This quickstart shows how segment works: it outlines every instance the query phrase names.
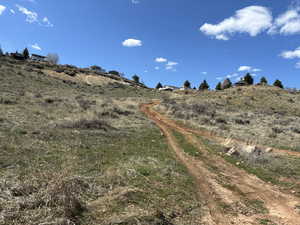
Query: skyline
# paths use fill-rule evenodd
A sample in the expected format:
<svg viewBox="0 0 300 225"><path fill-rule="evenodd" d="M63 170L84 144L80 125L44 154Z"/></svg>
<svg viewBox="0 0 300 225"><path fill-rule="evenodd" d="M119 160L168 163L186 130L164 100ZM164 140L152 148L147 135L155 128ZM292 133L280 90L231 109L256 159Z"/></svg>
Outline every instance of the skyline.
<svg viewBox="0 0 300 225"><path fill-rule="evenodd" d="M155 0L109 0L100 1L92 0L88 2L67 0L63 2L46 0L16 0L8 2L0 0L0 24L3 32L0 37L0 41L3 51L22 51L26 46L33 53L45 55L49 53L57 53L60 57L60 64L71 64L81 67L88 67L92 65L98 65L107 70L117 70L124 73L128 78L137 73L146 85L153 87L159 82L163 84L181 86L185 80L189 80L196 88L205 78L213 89L220 80L230 78L234 83L249 71L257 81L264 75L272 83L277 79L281 80L285 86L300 88L300 45L299 41L300 27L300 5L298 1L292 1L270 2L266 0L258 1L252 1L248 0L238 3L233 0L222 3L215 0L200 3L192 0L174 2L169 0L162 2Z"/></svg>

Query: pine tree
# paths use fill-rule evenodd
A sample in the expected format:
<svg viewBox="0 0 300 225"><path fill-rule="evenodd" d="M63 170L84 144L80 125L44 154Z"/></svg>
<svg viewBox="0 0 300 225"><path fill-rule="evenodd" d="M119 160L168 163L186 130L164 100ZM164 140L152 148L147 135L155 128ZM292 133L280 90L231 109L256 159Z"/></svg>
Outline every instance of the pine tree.
<svg viewBox="0 0 300 225"><path fill-rule="evenodd" d="M251 77L250 73L247 73L244 78L244 81L249 85L253 85L254 81L252 75Z"/></svg>
<svg viewBox="0 0 300 225"><path fill-rule="evenodd" d="M139 76L136 75L135 74L132 78L135 83L140 83L140 80Z"/></svg>
<svg viewBox="0 0 300 225"><path fill-rule="evenodd" d="M216 86L216 88L214 89L218 90L222 90L222 85L220 81Z"/></svg>
<svg viewBox="0 0 300 225"><path fill-rule="evenodd" d="M156 85L156 89L159 89L163 87L161 83L160 82Z"/></svg>
<svg viewBox="0 0 300 225"><path fill-rule="evenodd" d="M262 77L260 81L260 84L263 85L267 85L268 83L267 79L264 77Z"/></svg>
<svg viewBox="0 0 300 225"><path fill-rule="evenodd" d="M200 90L208 90L209 88L209 86L206 80L205 80L200 84L199 89Z"/></svg>
<svg viewBox="0 0 300 225"><path fill-rule="evenodd" d="M232 87L232 83L228 77L226 80L224 80L221 86L221 89L224 89L222 90L227 89Z"/></svg>
<svg viewBox="0 0 300 225"><path fill-rule="evenodd" d="M183 88L191 88L191 83L187 80L185 81L183 86L185 87Z"/></svg>
<svg viewBox="0 0 300 225"><path fill-rule="evenodd" d="M30 55L29 56L29 51L26 47L23 51L23 55L25 59L29 59Z"/></svg>
<svg viewBox="0 0 300 225"><path fill-rule="evenodd" d="M282 89L284 88L284 87L281 81L280 80L276 80L273 85L273 86L278 87Z"/></svg>

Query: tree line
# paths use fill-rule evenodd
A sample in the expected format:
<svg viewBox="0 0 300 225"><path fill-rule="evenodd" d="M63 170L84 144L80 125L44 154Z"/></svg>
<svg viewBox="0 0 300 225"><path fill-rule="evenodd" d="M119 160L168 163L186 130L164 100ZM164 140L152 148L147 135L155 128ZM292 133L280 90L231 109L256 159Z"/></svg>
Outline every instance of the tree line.
<svg viewBox="0 0 300 225"><path fill-rule="evenodd" d="M235 83L235 86L247 86L254 85L254 80L250 73L247 73L239 82ZM229 78L228 78L221 82L220 82L216 85L215 90L222 90L230 88L234 86L234 85ZM210 87L206 80L203 80L200 84L198 88L198 90L202 91L211 89L210 88ZM277 79L273 84L273 86L283 89L284 87L281 81ZM259 80L261 81L255 85L269 85L267 79L264 77L263 77ZM186 80L183 84L183 88L188 89L192 89L192 85L191 85L190 81ZM159 89L163 87L161 83L160 82L156 85L156 89ZM195 86L193 89L197 89Z"/></svg>

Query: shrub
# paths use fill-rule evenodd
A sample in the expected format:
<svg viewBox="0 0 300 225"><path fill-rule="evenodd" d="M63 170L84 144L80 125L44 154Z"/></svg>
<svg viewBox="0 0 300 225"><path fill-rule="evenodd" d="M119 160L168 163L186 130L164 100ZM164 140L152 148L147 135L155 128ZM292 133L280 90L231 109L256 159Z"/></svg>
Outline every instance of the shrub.
<svg viewBox="0 0 300 225"><path fill-rule="evenodd" d="M185 89L186 88L191 88L191 83L187 80L186 80L183 85Z"/></svg>
<svg viewBox="0 0 300 225"><path fill-rule="evenodd" d="M105 71L102 67L95 65L94 65L90 67L91 70L97 72L105 72Z"/></svg>
<svg viewBox="0 0 300 225"><path fill-rule="evenodd" d="M54 64L58 64L59 60L59 58L58 54L54 53L49 53L47 56L47 61L50 63Z"/></svg>
<svg viewBox="0 0 300 225"><path fill-rule="evenodd" d="M97 130L102 130L107 131L112 128L108 123L102 120L96 119L89 120L87 119L81 119L77 121L68 122L64 124L61 127L63 128L76 129L80 129Z"/></svg>
<svg viewBox="0 0 300 225"><path fill-rule="evenodd" d="M136 75L135 74L132 78L135 83L140 83L140 80L139 76Z"/></svg>
<svg viewBox="0 0 300 225"><path fill-rule="evenodd" d="M276 80L273 85L273 86L278 87L282 89L284 88L282 82L280 80Z"/></svg>
<svg viewBox="0 0 300 225"><path fill-rule="evenodd" d="M264 77L262 77L260 81L260 84L263 85L267 85L268 83L267 79Z"/></svg>
<svg viewBox="0 0 300 225"><path fill-rule="evenodd" d="M120 73L117 71L113 70L108 72L110 74L111 74L115 75L120 76Z"/></svg>

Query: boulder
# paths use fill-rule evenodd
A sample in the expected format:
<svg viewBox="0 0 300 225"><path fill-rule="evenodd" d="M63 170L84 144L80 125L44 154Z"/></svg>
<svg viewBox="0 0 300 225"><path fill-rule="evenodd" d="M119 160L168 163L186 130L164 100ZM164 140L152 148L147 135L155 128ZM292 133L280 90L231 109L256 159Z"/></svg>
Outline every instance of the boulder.
<svg viewBox="0 0 300 225"><path fill-rule="evenodd" d="M235 147L232 148L225 154L229 156L235 155L239 155L239 153Z"/></svg>
<svg viewBox="0 0 300 225"><path fill-rule="evenodd" d="M273 152L273 149L269 147L269 149L268 147L265 151L266 153L270 153Z"/></svg>

